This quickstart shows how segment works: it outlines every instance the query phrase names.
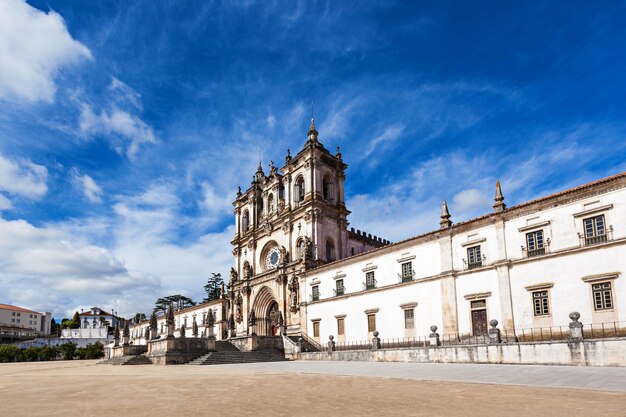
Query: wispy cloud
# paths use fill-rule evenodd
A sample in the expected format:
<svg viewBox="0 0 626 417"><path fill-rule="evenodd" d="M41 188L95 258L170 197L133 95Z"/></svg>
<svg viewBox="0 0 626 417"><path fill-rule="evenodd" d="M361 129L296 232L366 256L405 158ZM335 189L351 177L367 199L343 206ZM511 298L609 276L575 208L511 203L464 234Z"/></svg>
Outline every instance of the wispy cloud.
<svg viewBox="0 0 626 417"><path fill-rule="evenodd" d="M94 179L87 174L81 175L77 168L72 169L72 179L75 184L79 186L84 196L91 202L99 205L102 201L102 196L103 192L100 186L96 183Z"/></svg>
<svg viewBox="0 0 626 417"><path fill-rule="evenodd" d="M29 160L19 159L8 159L0 154L0 209L11 209L13 205L6 195L2 195L2 193L31 200L38 200L46 194L47 190L47 184L48 170L44 166L36 164Z"/></svg>

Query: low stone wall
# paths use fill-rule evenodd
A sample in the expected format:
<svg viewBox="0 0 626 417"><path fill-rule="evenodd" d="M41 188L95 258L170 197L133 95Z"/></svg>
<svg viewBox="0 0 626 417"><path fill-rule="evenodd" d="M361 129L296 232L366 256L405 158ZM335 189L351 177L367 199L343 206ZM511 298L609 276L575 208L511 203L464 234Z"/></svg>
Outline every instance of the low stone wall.
<svg viewBox="0 0 626 417"><path fill-rule="evenodd" d="M229 339L229 342L236 346L240 351L244 351L277 350L283 350L283 340L281 336L256 336L246 336L236 337Z"/></svg>
<svg viewBox="0 0 626 417"><path fill-rule="evenodd" d="M206 353L210 350L215 350L215 341L202 338L168 338L164 339L152 340L148 343L147 349L148 349L147 357L151 360L153 364L165 365L176 364L184 364Z"/></svg>
<svg viewBox="0 0 626 417"><path fill-rule="evenodd" d="M345 351L321 352L304 352L293 355L300 360L367 361L394 362L445 363L523 364L542 365L610 366L626 366L626 338L615 338L613 339L604 339L586 340L578 342L544 342L486 345L432 347Z"/></svg>
<svg viewBox="0 0 626 417"><path fill-rule="evenodd" d="M120 357L125 356L138 355L147 352L147 346L143 345L119 345L121 346L112 347L112 353L109 357Z"/></svg>

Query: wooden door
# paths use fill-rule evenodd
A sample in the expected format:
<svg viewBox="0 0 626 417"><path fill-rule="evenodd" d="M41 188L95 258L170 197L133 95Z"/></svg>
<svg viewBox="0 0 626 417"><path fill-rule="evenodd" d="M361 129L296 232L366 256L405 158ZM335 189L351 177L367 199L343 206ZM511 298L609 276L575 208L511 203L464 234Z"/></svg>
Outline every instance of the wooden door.
<svg viewBox="0 0 626 417"><path fill-rule="evenodd" d="M472 327L474 336L480 335L487 334L488 330L487 318L486 309L482 309L478 310L472 310Z"/></svg>

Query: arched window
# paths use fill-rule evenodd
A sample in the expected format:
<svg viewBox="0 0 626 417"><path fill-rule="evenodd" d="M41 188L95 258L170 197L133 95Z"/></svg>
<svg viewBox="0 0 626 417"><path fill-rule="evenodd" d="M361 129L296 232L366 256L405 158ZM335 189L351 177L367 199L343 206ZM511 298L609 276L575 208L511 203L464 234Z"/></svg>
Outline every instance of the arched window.
<svg viewBox="0 0 626 417"><path fill-rule="evenodd" d="M250 224L249 211L247 210L245 210L243 215L242 218L242 231L244 231L244 232L248 230Z"/></svg>
<svg viewBox="0 0 626 417"><path fill-rule="evenodd" d="M333 194L334 189L333 184L330 177L326 176L323 179L322 185L323 189L322 188L323 196L324 200L325 200L331 203L334 203L334 199Z"/></svg>
<svg viewBox="0 0 626 417"><path fill-rule="evenodd" d="M279 197L280 199L284 199L285 195L285 188L282 182L281 182L279 186Z"/></svg>
<svg viewBox="0 0 626 417"><path fill-rule="evenodd" d="M263 198L259 198L257 205L257 211L258 215L257 218L257 222L263 217L264 207L264 203Z"/></svg>
<svg viewBox="0 0 626 417"><path fill-rule="evenodd" d="M301 259L303 258L305 249L304 241L301 237L301 239L299 239L296 245L296 253L297 259Z"/></svg>
<svg viewBox="0 0 626 417"><path fill-rule="evenodd" d="M268 199L268 214L270 214L273 212L274 208L274 198L273 194L269 194Z"/></svg>
<svg viewBox="0 0 626 417"><path fill-rule="evenodd" d="M330 262L335 260L335 247L333 241L329 238L326 242L326 259L329 263Z"/></svg>
<svg viewBox="0 0 626 417"><path fill-rule="evenodd" d="M300 202L304 200L305 191L305 187L304 178L301 176L296 180L295 185L295 198L296 202Z"/></svg>

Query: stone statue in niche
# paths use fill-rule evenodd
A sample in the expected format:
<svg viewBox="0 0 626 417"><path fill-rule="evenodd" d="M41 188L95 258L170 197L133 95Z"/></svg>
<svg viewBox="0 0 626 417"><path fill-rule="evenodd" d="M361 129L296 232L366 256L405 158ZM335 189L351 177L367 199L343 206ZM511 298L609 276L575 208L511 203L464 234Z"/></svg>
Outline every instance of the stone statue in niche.
<svg viewBox="0 0 626 417"><path fill-rule="evenodd" d="M238 277L238 275L234 268L235 267L231 267L230 272L230 282L234 282L237 281Z"/></svg>
<svg viewBox="0 0 626 417"><path fill-rule="evenodd" d="M289 302L290 306L290 311L295 312L299 310L299 287L298 278L294 274L288 286L289 291L290 290Z"/></svg>
<svg viewBox="0 0 626 417"><path fill-rule="evenodd" d="M286 249L285 246L281 246L280 249L281 255L281 259L284 264L288 263L290 261L289 257L289 253Z"/></svg>
<svg viewBox="0 0 626 417"><path fill-rule="evenodd" d="M253 271L251 266L247 260L244 264L244 278L246 279L250 279L253 275Z"/></svg>
<svg viewBox="0 0 626 417"><path fill-rule="evenodd" d="M237 323L241 323L243 319L242 310L243 297L242 297L241 293L238 293L235 303L236 311L235 319Z"/></svg>

